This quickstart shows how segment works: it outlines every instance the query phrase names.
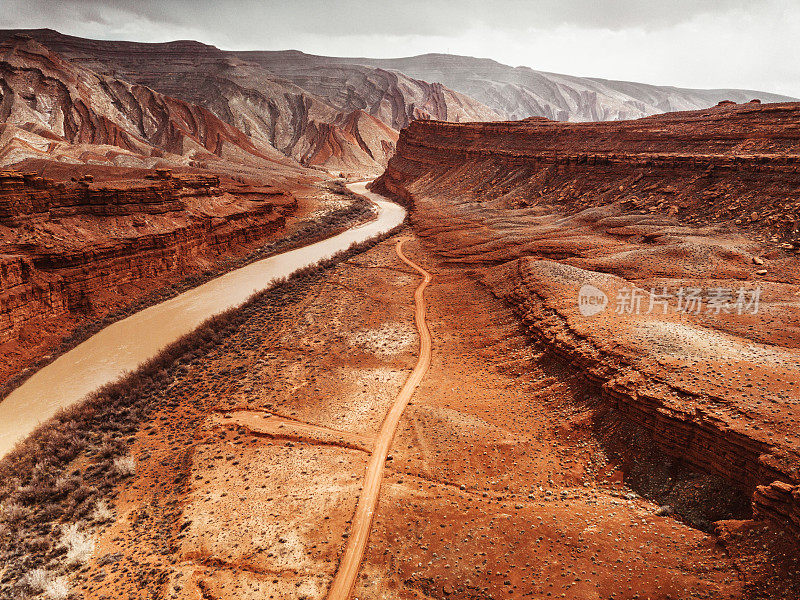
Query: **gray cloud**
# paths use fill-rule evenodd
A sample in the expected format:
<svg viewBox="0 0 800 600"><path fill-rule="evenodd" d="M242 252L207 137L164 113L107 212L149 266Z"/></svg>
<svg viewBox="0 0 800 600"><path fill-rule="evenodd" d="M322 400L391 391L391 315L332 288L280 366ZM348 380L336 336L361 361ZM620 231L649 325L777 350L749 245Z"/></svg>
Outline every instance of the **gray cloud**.
<svg viewBox="0 0 800 600"><path fill-rule="evenodd" d="M322 0L297 0L284 2L243 0L61 0L54 2L43 0L9 0L4 22L27 22L44 19L62 26L79 25L79 14L115 16L121 21L127 16L150 22L171 24L191 29L205 29L223 36L242 36L255 42L259 33L286 36L292 34L308 33L336 37L355 31L391 35L456 35L478 24L500 29L538 28L562 25L617 30L633 27L655 30L673 26L704 14L722 14L755 7L751 0L463 0L456 3L442 0L373 1L349 0L334 2Z"/></svg>
<svg viewBox="0 0 800 600"><path fill-rule="evenodd" d="M791 0L550 0L463 0L457 3L440 0L345 1L297 0L284 2L244 0L7 0L0 16L0 27L49 27L84 37L154 41L191 38L231 49L297 49L320 54L359 56L396 56L430 52L448 52L494 58L503 62L558 72L696 87L747 87L800 95L800 54L794 44L800 31L800 4Z"/></svg>

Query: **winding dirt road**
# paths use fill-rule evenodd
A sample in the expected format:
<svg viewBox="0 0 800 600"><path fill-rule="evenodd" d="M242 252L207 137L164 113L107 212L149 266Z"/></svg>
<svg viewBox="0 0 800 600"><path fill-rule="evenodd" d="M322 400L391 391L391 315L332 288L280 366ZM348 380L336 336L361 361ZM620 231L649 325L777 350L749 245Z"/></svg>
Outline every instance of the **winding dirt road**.
<svg viewBox="0 0 800 600"><path fill-rule="evenodd" d="M395 248L396 252L400 259L423 276L423 280L415 291L415 321L420 337L420 350L416 365L397 396L393 405L387 414L376 439L376 443L366 470L362 494L355 512L347 545L335 577L327 596L328 600L348 600L352 592L367 544L377 503L388 451L400 419L415 389L421 381L429 367L431 358L431 337L425 321L426 307L423 293L433 276L406 257L402 250L402 245L407 240L399 240Z"/></svg>

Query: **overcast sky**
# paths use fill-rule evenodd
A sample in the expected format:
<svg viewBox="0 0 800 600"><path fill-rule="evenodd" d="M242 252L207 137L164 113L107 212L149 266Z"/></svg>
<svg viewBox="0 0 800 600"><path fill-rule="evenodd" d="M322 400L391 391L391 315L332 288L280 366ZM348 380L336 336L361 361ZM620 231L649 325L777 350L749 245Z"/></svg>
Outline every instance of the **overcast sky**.
<svg viewBox="0 0 800 600"><path fill-rule="evenodd" d="M238 0L0 0L0 28L50 27L65 33L91 38L148 41L195 39L227 49L298 49L309 53L344 56L399 57L435 51L491 58L510 65L524 65L548 71L687 87L735 87L770 91L800 97L800 0L462 0L450 3L443 0L346 1L296 0L289 2Z"/></svg>

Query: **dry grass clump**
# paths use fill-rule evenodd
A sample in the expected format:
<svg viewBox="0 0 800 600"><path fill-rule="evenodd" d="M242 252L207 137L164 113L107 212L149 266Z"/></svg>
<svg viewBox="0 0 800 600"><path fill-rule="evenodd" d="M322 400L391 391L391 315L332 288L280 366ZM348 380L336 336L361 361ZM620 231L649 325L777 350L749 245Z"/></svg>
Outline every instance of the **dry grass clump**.
<svg viewBox="0 0 800 600"><path fill-rule="evenodd" d="M66 577L61 576L49 581L44 588L44 596L50 600L67 600L72 594Z"/></svg>
<svg viewBox="0 0 800 600"><path fill-rule="evenodd" d="M381 327L373 329L365 329L355 332L348 336L348 343L354 346L359 346L368 352L372 352L381 359L398 354L413 344L417 338L417 333L415 328L407 324L401 323L384 323Z"/></svg>
<svg viewBox="0 0 800 600"><path fill-rule="evenodd" d="M72 474L62 474L57 477L54 482L54 490L57 492L64 493L76 489L80 484L80 478L79 478Z"/></svg>
<svg viewBox="0 0 800 600"><path fill-rule="evenodd" d="M90 535L80 530L80 523L72 523L62 528L62 534L60 542L60 546L66 549L66 553L65 562L67 566L79 566L85 564L91 557L94 552L95 546L95 542Z"/></svg>
<svg viewBox="0 0 800 600"><path fill-rule="evenodd" d="M3 508L2 513L2 520L4 523L13 524L17 523L23 520L28 516L29 512L26 508L15 502L12 502Z"/></svg>
<svg viewBox="0 0 800 600"><path fill-rule="evenodd" d="M106 523L114 520L115 516L114 512L109 506L107 501L101 498L97 503L91 516L92 520L98 523Z"/></svg>
<svg viewBox="0 0 800 600"><path fill-rule="evenodd" d="M43 592L45 588L52 580L52 573L42 568L37 568L28 573L22 578L21 583L31 591L37 593Z"/></svg>
<svg viewBox="0 0 800 600"><path fill-rule="evenodd" d="M71 597L72 593L67 578L63 576L57 576L49 570L38 568L31 571L20 580L20 586L32 594L43 594L46 599L51 600L65 600Z"/></svg>
<svg viewBox="0 0 800 600"><path fill-rule="evenodd" d="M113 467L115 472L122 477L126 477L134 475L136 471L136 465L134 457L129 455L114 458Z"/></svg>

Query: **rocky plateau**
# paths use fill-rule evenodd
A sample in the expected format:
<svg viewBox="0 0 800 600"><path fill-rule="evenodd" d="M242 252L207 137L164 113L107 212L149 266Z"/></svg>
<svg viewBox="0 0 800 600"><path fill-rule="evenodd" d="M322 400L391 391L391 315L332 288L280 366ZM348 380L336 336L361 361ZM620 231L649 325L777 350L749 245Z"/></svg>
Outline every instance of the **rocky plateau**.
<svg viewBox="0 0 800 600"><path fill-rule="evenodd" d="M664 454L697 470L718 475L751 496L755 515L769 518L797 536L800 460L797 433L800 380L798 348L798 291L800 144L800 106L795 104L726 103L710 110L669 114L619 123L564 124L544 119L488 124L413 123L401 136L397 153L375 187L413 206L414 228L448 262L472 266L477 277L513 306L536 345L581 373L596 400L624 421L642 429ZM583 314L579 291L587 284L603 292L608 304L600 313ZM736 290L759 290L758 313L735 306ZM697 306L680 305L689 289L699 290ZM722 289L724 301L713 300Z"/></svg>

